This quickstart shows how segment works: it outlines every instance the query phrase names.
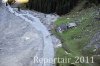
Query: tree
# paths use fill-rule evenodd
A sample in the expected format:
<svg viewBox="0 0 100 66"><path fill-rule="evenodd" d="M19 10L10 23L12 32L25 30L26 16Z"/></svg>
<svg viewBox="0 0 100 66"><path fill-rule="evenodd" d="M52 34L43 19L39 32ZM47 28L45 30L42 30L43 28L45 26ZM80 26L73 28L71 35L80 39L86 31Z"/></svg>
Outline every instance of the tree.
<svg viewBox="0 0 100 66"><path fill-rule="evenodd" d="M55 13L62 15L60 14L64 14L68 12L74 7L78 0L29 0L29 8L32 9L37 10L35 11L40 11L46 13L54 13L57 12Z"/></svg>

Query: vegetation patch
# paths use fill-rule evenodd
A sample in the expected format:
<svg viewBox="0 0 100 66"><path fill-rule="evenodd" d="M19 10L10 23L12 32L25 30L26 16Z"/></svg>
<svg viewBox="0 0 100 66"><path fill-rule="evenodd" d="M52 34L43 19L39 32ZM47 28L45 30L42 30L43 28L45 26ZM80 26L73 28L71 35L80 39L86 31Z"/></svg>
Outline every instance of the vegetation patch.
<svg viewBox="0 0 100 66"><path fill-rule="evenodd" d="M95 7L93 7L91 8L85 9L79 12L75 12L72 14L70 14L66 16L64 16L58 19L55 23L56 27L55 27L56 29L58 25L59 27L62 23L65 24L63 23L68 23L77 21L78 25L77 27L70 29L69 30L62 33L59 33L55 31L55 29L52 30L52 31L62 42L62 46L61 48L57 48L56 57L60 57L62 58L66 57L66 58L70 57L74 60L71 61L74 61L76 56L83 56L83 52L82 51L85 46L89 43L94 34L100 30L100 22L99 20L95 20L95 16L96 17L100 16L100 14L96 15L97 13L97 9L99 8ZM74 64L77 66L91 66L91 64L80 63L78 64ZM71 63L64 64L64 63L62 64L58 64L56 65L63 66L70 66ZM92 56L92 52L91 54L88 54L88 56ZM67 52L70 54L65 53Z"/></svg>

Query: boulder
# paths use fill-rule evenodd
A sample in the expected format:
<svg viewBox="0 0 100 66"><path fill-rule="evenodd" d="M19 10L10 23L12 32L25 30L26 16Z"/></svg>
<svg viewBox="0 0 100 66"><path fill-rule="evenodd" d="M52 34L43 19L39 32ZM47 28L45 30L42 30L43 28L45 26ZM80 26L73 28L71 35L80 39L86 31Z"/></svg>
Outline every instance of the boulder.
<svg viewBox="0 0 100 66"><path fill-rule="evenodd" d="M70 28L78 26L75 24L77 23L68 23L68 27Z"/></svg>

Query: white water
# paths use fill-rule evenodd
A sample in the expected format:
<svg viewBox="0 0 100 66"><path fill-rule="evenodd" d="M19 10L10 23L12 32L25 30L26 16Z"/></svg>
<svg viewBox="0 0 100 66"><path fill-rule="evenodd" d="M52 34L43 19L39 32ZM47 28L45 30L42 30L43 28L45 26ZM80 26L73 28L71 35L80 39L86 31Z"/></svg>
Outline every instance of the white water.
<svg viewBox="0 0 100 66"><path fill-rule="evenodd" d="M43 35L43 37L44 41L43 39L44 43L43 56L42 58L50 59L48 58L53 59L54 57L54 49L51 37L49 32L46 27L42 24L39 18L35 17L27 12L26 14L22 14L17 12L13 10L14 9L9 6L7 6L8 10L15 15L30 23L34 26L36 30L40 31ZM52 64L50 63L42 63L44 64L39 64L39 66L52 66ZM28 18L32 18L32 20L31 20ZM26 16L28 17L25 17Z"/></svg>

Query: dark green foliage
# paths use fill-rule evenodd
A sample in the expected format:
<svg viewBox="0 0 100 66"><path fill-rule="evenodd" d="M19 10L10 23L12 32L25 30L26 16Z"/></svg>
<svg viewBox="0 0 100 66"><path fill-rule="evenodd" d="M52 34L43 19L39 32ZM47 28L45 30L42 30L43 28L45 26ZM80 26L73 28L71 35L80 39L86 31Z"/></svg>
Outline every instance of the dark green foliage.
<svg viewBox="0 0 100 66"><path fill-rule="evenodd" d="M88 0L90 4L91 3L95 3L97 6L100 2L100 0Z"/></svg>
<svg viewBox="0 0 100 66"><path fill-rule="evenodd" d="M83 0L29 0L29 1L28 5L29 9L33 9L37 11L39 11L45 13L56 13L60 15L66 14L66 13L70 12L71 8L72 10L74 6L75 7L77 5L78 1L85 1ZM92 3L99 4L100 2L99 0L86 0L87 2L91 4Z"/></svg>
<svg viewBox="0 0 100 66"><path fill-rule="evenodd" d="M29 0L29 9L32 9L46 13L56 13L60 15L63 14L68 13L76 4L78 0Z"/></svg>

